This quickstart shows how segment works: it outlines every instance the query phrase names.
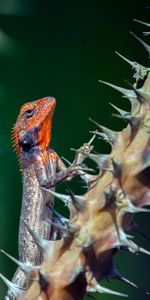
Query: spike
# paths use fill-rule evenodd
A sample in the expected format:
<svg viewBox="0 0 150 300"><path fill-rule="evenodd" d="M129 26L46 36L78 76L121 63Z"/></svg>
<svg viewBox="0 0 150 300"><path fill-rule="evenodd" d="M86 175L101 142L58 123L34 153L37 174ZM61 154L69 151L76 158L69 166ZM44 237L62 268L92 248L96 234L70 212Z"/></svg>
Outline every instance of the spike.
<svg viewBox="0 0 150 300"><path fill-rule="evenodd" d="M147 291L141 287L131 281L126 278L121 276L120 279L122 281L129 285L134 287L139 290L143 292L147 295L150 295L150 292L148 291Z"/></svg>
<svg viewBox="0 0 150 300"><path fill-rule="evenodd" d="M135 88L129 81L125 80L126 83L132 88L135 93L137 98L141 103L145 103L146 99L144 95L140 90Z"/></svg>
<svg viewBox="0 0 150 300"><path fill-rule="evenodd" d="M127 89L121 87L107 82L105 81L99 80L99 82L103 83L109 86L122 93L123 95L131 100L131 104L133 101L133 99L136 99L136 95L135 95L134 91Z"/></svg>
<svg viewBox="0 0 150 300"><path fill-rule="evenodd" d="M86 203L83 199L83 197L76 195L74 195L74 194L68 185L68 188L72 202L72 203L78 212L79 212L83 211L86 205Z"/></svg>
<svg viewBox="0 0 150 300"><path fill-rule="evenodd" d="M24 223L32 237L38 247L42 250L42 254L44 255L46 251L50 246L51 245L53 244L53 241L46 240L41 237L30 228L24 220L23 221Z"/></svg>
<svg viewBox="0 0 150 300"><path fill-rule="evenodd" d="M123 116L116 114L112 114L112 116L126 121L129 122L130 126L133 128L134 128L139 124L140 120L141 119L137 117L133 117L130 113L128 115L124 116Z"/></svg>
<svg viewBox="0 0 150 300"><path fill-rule="evenodd" d="M96 287L92 287L88 288L88 289L89 292L93 292L106 293L115 295L119 296L128 297L128 295L123 293L117 292L110 289L104 287L97 283L95 286Z"/></svg>
<svg viewBox="0 0 150 300"><path fill-rule="evenodd" d="M132 61L130 60L125 57L119 53L120 52L115 51L116 54L124 60L130 65L131 65L133 69L136 69L138 65L138 69L140 66L140 64L136 63L138 62Z"/></svg>
<svg viewBox="0 0 150 300"><path fill-rule="evenodd" d="M119 113L121 115L116 114L112 114L112 116L125 120L128 122L129 122L130 126L133 128L134 128L139 124L140 120L141 119L137 117L133 117L130 113L131 112L127 112L117 107L111 103L109 104L116 109Z"/></svg>
<svg viewBox="0 0 150 300"><path fill-rule="evenodd" d="M89 131L90 133L94 133L99 136L99 139L103 139L105 141L110 143L110 142L107 135L105 133L101 132L100 132L97 130L93 131Z"/></svg>
<svg viewBox="0 0 150 300"><path fill-rule="evenodd" d="M80 170L79 175L86 183L86 186L83 187L88 188L89 188L91 183L94 183L92 182L96 181L97 177L97 175L93 175L86 173L82 171L82 173Z"/></svg>
<svg viewBox="0 0 150 300"><path fill-rule="evenodd" d="M122 189L120 190L118 190L116 197L116 204L119 209L120 207L120 211L124 213L124 212L131 213L146 212L150 212L150 209L147 209L142 207L138 207L132 204L132 203L128 197L126 197Z"/></svg>
<svg viewBox="0 0 150 300"><path fill-rule="evenodd" d="M51 194L58 199L60 199L69 210L70 215L71 217L73 212L72 201L70 195L61 194L54 191L50 189L46 189L42 187L40 187L44 190L45 190Z"/></svg>
<svg viewBox="0 0 150 300"><path fill-rule="evenodd" d="M139 290L143 292L147 295L149 295L150 293L150 292L145 290L141 287L140 287L136 284L126 278L127 277L122 276L114 264L113 264L111 269L110 272L106 278L111 279L116 279L121 281L129 285L134 287Z"/></svg>
<svg viewBox="0 0 150 300"><path fill-rule="evenodd" d="M118 245L119 247L122 246L128 247L126 248L131 252L136 254L140 252L144 254L150 255L150 252L145 249L141 247L140 247L133 242L134 241L129 240L127 235L126 235L122 229L120 229L119 234L120 240L119 238L118 243L115 244L117 245L113 245L117 247Z"/></svg>
<svg viewBox="0 0 150 300"><path fill-rule="evenodd" d="M146 36L150 35L150 32L145 32L144 30L143 35Z"/></svg>
<svg viewBox="0 0 150 300"><path fill-rule="evenodd" d="M124 117L126 117L131 116L130 112L125 111L115 106L114 104L110 103L109 103L116 111L117 109L117 113L118 111L120 115Z"/></svg>
<svg viewBox="0 0 150 300"><path fill-rule="evenodd" d="M129 251L130 251L136 254L140 252L141 253L148 255L150 255L150 252L147 250L141 247L138 247L134 242L134 246L132 247L133 246L130 247L129 245L129 249L128 247Z"/></svg>
<svg viewBox="0 0 150 300"><path fill-rule="evenodd" d="M15 297L16 297L24 291L26 290L26 288L20 287L15 284L7 279L7 278L0 273L0 277L11 291L12 291Z"/></svg>
<svg viewBox="0 0 150 300"><path fill-rule="evenodd" d="M116 141L118 134L118 132L113 131L101 125L95 121L91 118L88 119L91 121L99 127L104 133L108 138L108 139L111 144L114 144Z"/></svg>
<svg viewBox="0 0 150 300"><path fill-rule="evenodd" d="M7 253L3 250L1 249L0 251L9 258L16 263L25 274L28 275L32 273L33 271L33 273L37 273L40 269L42 267L38 266L34 266L29 263L31 262L23 263L21 262L12 256Z"/></svg>
<svg viewBox="0 0 150 300"><path fill-rule="evenodd" d="M60 222L55 221L57 222L55 222L49 219L48 219L45 221L49 223L59 230L63 232L68 232L70 227L64 226L60 224Z"/></svg>
<svg viewBox="0 0 150 300"><path fill-rule="evenodd" d="M68 204L71 203L71 199L69 195L61 194L56 192L51 189L47 189L43 187L41 187L41 189L46 190L46 191L62 201L63 201L66 206L70 205Z"/></svg>
<svg viewBox="0 0 150 300"><path fill-rule="evenodd" d="M116 178L120 179L122 172L122 170L121 165L119 161L114 161L116 160L112 159L112 163L109 168L109 171L113 173Z"/></svg>
<svg viewBox="0 0 150 300"><path fill-rule="evenodd" d="M139 64L135 61L131 61L119 53L120 52L115 51L115 53L119 56L130 65L133 67L131 68L135 70L135 75L134 73L133 78L137 79L136 80L137 83L139 80L140 79L145 79L143 78L147 75L147 71L150 69L143 66L140 64Z"/></svg>
<svg viewBox="0 0 150 300"><path fill-rule="evenodd" d="M88 156L88 157L98 164L99 168L102 168L105 162L108 160L109 156L110 155L102 154L91 154L91 152Z"/></svg>
<svg viewBox="0 0 150 300"><path fill-rule="evenodd" d="M147 26L150 27L150 23L148 23L135 19L133 20L139 23Z"/></svg>
<svg viewBox="0 0 150 300"><path fill-rule="evenodd" d="M59 222L53 222L52 220L48 219L47 222L54 226L57 229L62 233L63 233L63 238L68 238L68 236L70 240L70 237L73 237L75 233L79 230L76 225L76 227L74 226L72 226L68 224L66 226L62 226Z"/></svg>
<svg viewBox="0 0 150 300"><path fill-rule="evenodd" d="M70 220L66 218L58 212L55 210L54 210L52 206L48 204L47 206L51 211L51 212L55 214L61 224L64 226L68 224Z"/></svg>
<svg viewBox="0 0 150 300"><path fill-rule="evenodd" d="M62 224L63 225L68 225L69 221L70 220L66 218L59 213L55 210L53 209L54 214L56 215Z"/></svg>
<svg viewBox="0 0 150 300"><path fill-rule="evenodd" d="M90 145L92 145L93 142L96 136L96 135L95 131L93 135L87 144Z"/></svg>
<svg viewBox="0 0 150 300"><path fill-rule="evenodd" d="M148 54L150 58L150 46L147 44L140 38L131 31L130 32L130 33L135 39L139 41L148 53Z"/></svg>
<svg viewBox="0 0 150 300"><path fill-rule="evenodd" d="M70 166L72 164L69 160L62 156L62 159L66 162L68 162L66 163Z"/></svg>
<svg viewBox="0 0 150 300"><path fill-rule="evenodd" d="M132 204L132 202L131 202L127 204L129 205L128 206L126 211L132 213L144 212L148 212L149 214L150 210L150 209L143 208L141 207L137 207Z"/></svg>

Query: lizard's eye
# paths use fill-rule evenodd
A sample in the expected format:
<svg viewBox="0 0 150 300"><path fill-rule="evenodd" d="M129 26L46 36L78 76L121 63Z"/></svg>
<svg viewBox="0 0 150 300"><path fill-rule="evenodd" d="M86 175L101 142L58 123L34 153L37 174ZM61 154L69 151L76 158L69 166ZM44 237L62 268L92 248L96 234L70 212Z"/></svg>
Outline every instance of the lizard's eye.
<svg viewBox="0 0 150 300"><path fill-rule="evenodd" d="M29 109L25 112L24 116L27 118L31 118L34 114L34 109Z"/></svg>

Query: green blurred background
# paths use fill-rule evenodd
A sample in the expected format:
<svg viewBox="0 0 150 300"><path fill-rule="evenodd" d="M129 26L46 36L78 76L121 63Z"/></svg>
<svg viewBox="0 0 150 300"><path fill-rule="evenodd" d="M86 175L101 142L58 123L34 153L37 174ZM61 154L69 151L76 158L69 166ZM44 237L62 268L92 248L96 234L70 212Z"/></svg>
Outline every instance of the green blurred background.
<svg viewBox="0 0 150 300"><path fill-rule="evenodd" d="M52 146L60 155L72 160L74 156L69 147L77 148L91 137L89 131L96 128L87 120L90 116L101 123L117 130L121 129L125 125L111 116L112 110L108 102L112 102L124 109L130 108L128 101L109 88L98 83L98 79L104 80L126 86L124 82L125 77L132 82L132 69L114 53L115 49L127 57L149 66L147 55L137 41L128 33L131 29L140 36L142 31L148 29L132 20L136 18L148 22L150 18L150 9L145 7L149 5L148 1L125 1L102 1L94 0L68 1L58 0L52 1L24 0L0 0L0 116L0 158L1 163L0 180L0 247L17 258L17 240L18 224L21 204L22 182L16 157L12 150L10 137L11 133L11 128L16 119L20 107L25 101L37 99L44 96L53 96L58 100L53 125ZM143 255L135 255L121 252L115 259L117 264L124 275L148 289L150 282L149 276L150 258ZM104 286L129 293L131 299L147 299L146 295L122 284L103 281ZM16 266L0 253L0 272L10 279L15 270ZM139 215L137 221L145 231L150 234L149 214L143 216ZM100 152L109 151L104 143L96 142L95 150ZM0 299L3 299L6 291L5 285L0 280ZM150 249L150 244L136 236L137 243ZM96 295L96 299L115 299L115 295ZM83 191L77 186L73 186L78 194Z"/></svg>

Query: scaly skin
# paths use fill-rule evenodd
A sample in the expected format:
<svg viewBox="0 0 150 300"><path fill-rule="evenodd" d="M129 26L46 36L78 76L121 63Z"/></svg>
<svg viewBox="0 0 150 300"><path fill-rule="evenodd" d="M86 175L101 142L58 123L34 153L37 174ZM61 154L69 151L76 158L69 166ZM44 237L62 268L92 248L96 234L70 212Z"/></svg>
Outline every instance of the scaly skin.
<svg viewBox="0 0 150 300"><path fill-rule="evenodd" d="M52 218L52 212L48 206L53 206L53 196L44 192L40 186L48 184L50 178L56 178L56 172L66 169L62 161L53 150L49 148L49 145L51 137L51 127L53 114L56 102L54 98L46 97L48 98L43 98L36 101L27 103L21 107L20 112L13 130L14 145L18 156L21 167L23 179L23 188L22 205L19 230L19 259L23 262L28 262L33 265L37 265L41 263L41 257L40 250L34 242L26 227L25 223L33 230L42 237L46 239L50 239L51 231L51 225L44 221ZM24 286L26 282L25 274L20 270L18 268L13 278L14 283L20 286ZM9 290L9 295L5 299L11 299L15 298Z"/></svg>

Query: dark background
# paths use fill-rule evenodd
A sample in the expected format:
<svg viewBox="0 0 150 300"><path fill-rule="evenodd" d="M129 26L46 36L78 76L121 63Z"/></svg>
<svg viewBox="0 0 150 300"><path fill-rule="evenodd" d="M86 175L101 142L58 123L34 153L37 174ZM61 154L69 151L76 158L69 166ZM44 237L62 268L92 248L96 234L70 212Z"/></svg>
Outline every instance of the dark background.
<svg viewBox="0 0 150 300"><path fill-rule="evenodd" d="M148 22L150 18L150 9L146 8L150 3L146 1L123 1L102 1L98 0L64 1L59 0L55 1L11 0L0 1L0 137L0 247L17 258L17 239L18 225L21 203L22 183L17 160L11 146L11 128L16 119L20 107L25 101L37 99L44 96L53 96L58 100L53 125L53 135L51 144L60 156L64 156L69 159L73 160L73 154L70 150L71 147L78 147L90 138L89 130L96 128L87 120L90 116L101 123L117 130L121 129L124 124L111 116L112 110L109 106L110 101L124 109L130 107L128 101L122 98L118 93L99 83L98 79L109 81L126 87L125 78L133 82L131 68L114 53L115 49L128 58L149 66L149 62L145 51L129 33L130 29L142 37L142 30L148 29L132 20L136 18ZM150 282L149 278L150 258L141 254L137 255L122 253L116 257L117 264L125 276L148 289ZM117 282L112 284L105 281L101 283L106 286L129 294L131 299L148 298L142 293ZM10 279L16 266L0 253L0 272ZM149 214L142 216L138 214L137 221L148 234L149 228ZM0 299L3 299L6 288L0 280ZM100 152L107 150L105 145L97 143L96 150ZM106 299L115 298L115 296L105 295L96 295L97 299ZM141 239L136 237L138 243L150 249L150 245ZM75 187L79 195L81 190Z"/></svg>

